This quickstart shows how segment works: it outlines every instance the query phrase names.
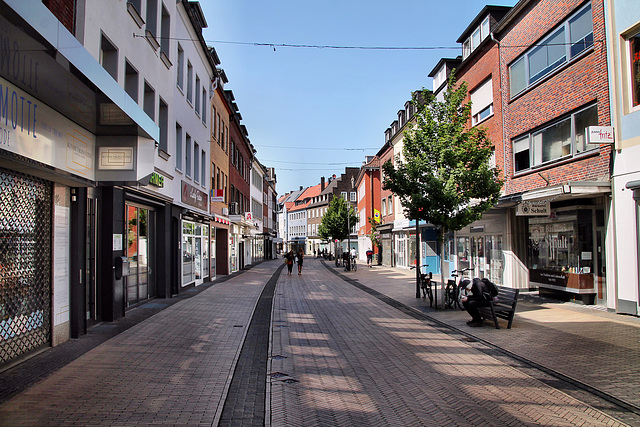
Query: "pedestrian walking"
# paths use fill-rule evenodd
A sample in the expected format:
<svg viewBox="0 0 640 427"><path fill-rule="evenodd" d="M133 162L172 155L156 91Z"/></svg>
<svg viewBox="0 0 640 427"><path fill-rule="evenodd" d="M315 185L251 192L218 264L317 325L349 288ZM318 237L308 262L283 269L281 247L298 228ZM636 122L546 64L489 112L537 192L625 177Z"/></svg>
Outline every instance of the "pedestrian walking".
<svg viewBox="0 0 640 427"><path fill-rule="evenodd" d="M285 254L284 259L285 257L285 262L287 266L288 271L288 275L290 275L292 274L292 270L294 258L294 255L292 250L291 250Z"/></svg>
<svg viewBox="0 0 640 427"><path fill-rule="evenodd" d="M372 267L372 263L373 251L370 249L369 248L366 252L367 264L367 266L371 268Z"/></svg>
<svg viewBox="0 0 640 427"><path fill-rule="evenodd" d="M300 248L296 257L298 265L298 275L301 275L303 263L304 256L302 248Z"/></svg>

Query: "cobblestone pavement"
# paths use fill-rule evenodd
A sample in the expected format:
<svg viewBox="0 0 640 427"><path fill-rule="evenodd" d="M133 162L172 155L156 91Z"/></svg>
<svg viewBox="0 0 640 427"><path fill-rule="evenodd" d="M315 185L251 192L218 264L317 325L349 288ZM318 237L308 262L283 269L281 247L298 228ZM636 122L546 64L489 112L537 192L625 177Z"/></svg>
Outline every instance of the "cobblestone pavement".
<svg viewBox="0 0 640 427"><path fill-rule="evenodd" d="M371 268L362 268L355 272L345 273L338 269L343 275L406 305L421 311L436 320L492 344L513 354L524 358L611 395L640 409L640 318L601 311L595 306L585 306L537 297L537 293L522 296L518 303L514 322L510 330L506 330L506 321L501 321L501 330L496 330L491 322L482 328L470 328L465 323L470 318L466 312L457 309L435 310L429 307L428 301L415 297L415 271L375 266Z"/></svg>
<svg viewBox="0 0 640 427"><path fill-rule="evenodd" d="M327 425L408 425L615 425L619 423L596 409L475 348L472 344L453 335L444 333L432 324L402 313L373 296L354 290L323 272L320 263L305 263L306 274L299 276L282 276L274 300L273 323L272 354L280 357L271 359L270 372L278 375L270 380L271 422L274 426ZM361 271L346 274L350 277L359 277ZM493 329L493 333L507 333L511 331Z"/></svg>
<svg viewBox="0 0 640 427"><path fill-rule="evenodd" d="M33 426L103 425L126 426L155 425L196 426L217 424L242 343L256 303L267 281L279 264L263 263L221 284L171 306L95 348L56 372L49 377L0 406L0 426L28 425Z"/></svg>
<svg viewBox="0 0 640 427"><path fill-rule="evenodd" d="M474 328L477 339L466 334L466 313L453 310L430 312L423 300L414 299L410 273L381 267L336 275L318 260L307 259L302 276L280 274L273 299L269 360L266 371L265 424L275 426L365 426L518 425L621 425L640 425L631 418L612 417L610 409L573 396L505 357L486 349L482 343L492 341L512 352L520 351L545 363L557 357L572 358L589 351L581 369L569 370L570 361L557 362L557 368L572 374L597 371L600 363L612 364L597 375L612 375L593 386L615 388L607 382L620 382L622 387L637 393L638 320L561 304L522 303L512 329ZM0 405L0 425L127 425L218 425L234 373L249 376L256 374L236 369L240 353L256 304L269 278L281 264L281 260L266 262L173 305L93 349ZM387 300L351 285L360 283L375 288L402 304L394 306ZM625 374L632 375L630 384L623 384L616 363L632 365ZM607 347L604 356L587 347ZM537 318L538 313L545 310L551 314ZM546 333L538 333L538 327L548 328ZM624 352L624 361L616 360Z"/></svg>

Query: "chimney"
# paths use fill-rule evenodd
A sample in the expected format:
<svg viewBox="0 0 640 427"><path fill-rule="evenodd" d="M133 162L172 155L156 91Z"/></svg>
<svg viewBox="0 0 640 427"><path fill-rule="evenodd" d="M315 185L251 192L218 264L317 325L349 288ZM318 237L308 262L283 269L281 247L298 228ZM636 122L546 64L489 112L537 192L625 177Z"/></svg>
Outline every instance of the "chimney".
<svg viewBox="0 0 640 427"><path fill-rule="evenodd" d="M301 186L299 188L301 192L303 190L303 186Z"/></svg>
<svg viewBox="0 0 640 427"><path fill-rule="evenodd" d="M325 177L323 176L322 175L320 183L321 185L321 190L322 192L325 188Z"/></svg>

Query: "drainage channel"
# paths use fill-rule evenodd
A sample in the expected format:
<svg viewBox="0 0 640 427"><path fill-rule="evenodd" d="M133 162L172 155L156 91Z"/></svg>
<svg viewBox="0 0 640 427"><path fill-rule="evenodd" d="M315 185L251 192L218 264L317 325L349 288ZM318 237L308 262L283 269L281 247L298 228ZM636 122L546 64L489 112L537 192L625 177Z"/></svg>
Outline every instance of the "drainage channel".
<svg viewBox="0 0 640 427"><path fill-rule="evenodd" d="M265 285L257 303L246 334L224 404L218 426L265 426L265 407L267 363L272 304L277 280L284 265L281 265Z"/></svg>
<svg viewBox="0 0 640 427"><path fill-rule="evenodd" d="M326 268L339 278L385 303L416 319L424 321L437 330L446 334L457 337L473 346L478 350L493 357L510 366L519 369L528 375L585 403L629 425L640 425L640 408L622 400L611 394L532 361L465 332L441 321L362 284L358 280L346 276L323 262Z"/></svg>

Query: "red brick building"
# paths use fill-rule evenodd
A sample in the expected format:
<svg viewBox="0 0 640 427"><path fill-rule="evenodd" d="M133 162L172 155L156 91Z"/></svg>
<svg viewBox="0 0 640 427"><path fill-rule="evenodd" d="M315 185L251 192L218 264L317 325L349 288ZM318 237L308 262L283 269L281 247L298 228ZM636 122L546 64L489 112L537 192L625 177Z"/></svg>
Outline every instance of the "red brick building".
<svg viewBox="0 0 640 427"><path fill-rule="evenodd" d="M606 221L610 207L611 145L588 145L586 127L610 125L603 1L570 0L559 2L552 0L529 1L521 0L502 20L494 31L498 44L502 95L504 152L502 161L506 178L502 206L509 209L504 243L514 257L505 260L510 268L511 282L515 287L539 287L542 292L552 292L557 296L604 304L606 292ZM523 280L528 274L528 286L523 286Z"/></svg>

